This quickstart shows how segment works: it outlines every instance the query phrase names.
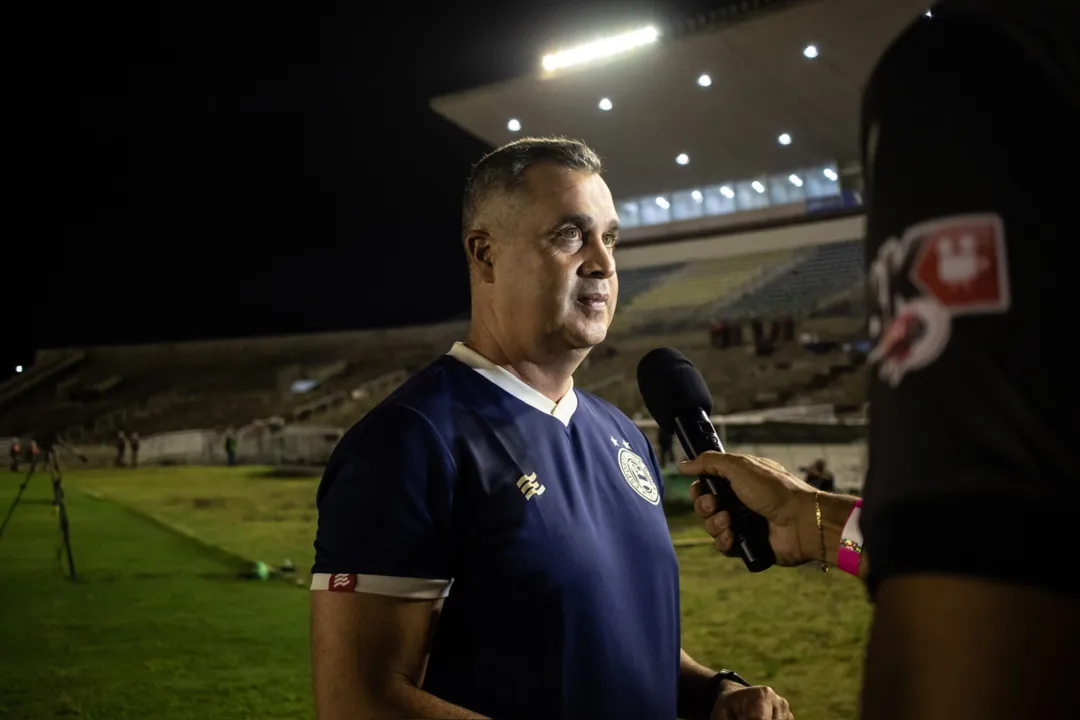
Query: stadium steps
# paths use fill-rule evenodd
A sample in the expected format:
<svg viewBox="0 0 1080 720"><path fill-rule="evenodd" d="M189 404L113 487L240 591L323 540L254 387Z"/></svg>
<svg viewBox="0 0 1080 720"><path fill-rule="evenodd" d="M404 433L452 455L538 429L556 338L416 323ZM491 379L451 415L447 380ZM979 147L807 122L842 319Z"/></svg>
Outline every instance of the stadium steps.
<svg viewBox="0 0 1080 720"><path fill-rule="evenodd" d="M618 275L619 283L619 294L618 303L624 307L631 307L633 302L639 297L686 268L686 263L675 263L620 271Z"/></svg>
<svg viewBox="0 0 1080 720"><path fill-rule="evenodd" d="M859 283L864 276L862 242L854 241L813 247L802 260L753 290L718 308L716 315L730 320L754 317L774 317L809 314L820 302Z"/></svg>
<svg viewBox="0 0 1080 720"><path fill-rule="evenodd" d="M736 257L705 260L685 265L681 270L666 277L664 282L638 296L630 305L627 312L636 315L709 305L737 291L754 280L771 267L788 259L791 255L790 250Z"/></svg>

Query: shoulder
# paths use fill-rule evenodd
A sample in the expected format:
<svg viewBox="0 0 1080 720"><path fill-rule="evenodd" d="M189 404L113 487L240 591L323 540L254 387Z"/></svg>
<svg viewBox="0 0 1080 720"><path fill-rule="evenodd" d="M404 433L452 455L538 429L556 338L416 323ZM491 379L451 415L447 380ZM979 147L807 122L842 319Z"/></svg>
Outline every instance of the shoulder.
<svg viewBox="0 0 1080 720"><path fill-rule="evenodd" d="M435 361L407 380L395 391L366 414L345 433L332 454L331 463L353 454L374 450L384 454L393 448L404 447L416 448L428 444L442 445L449 426L449 409L458 393L461 380L453 362L444 357Z"/></svg>

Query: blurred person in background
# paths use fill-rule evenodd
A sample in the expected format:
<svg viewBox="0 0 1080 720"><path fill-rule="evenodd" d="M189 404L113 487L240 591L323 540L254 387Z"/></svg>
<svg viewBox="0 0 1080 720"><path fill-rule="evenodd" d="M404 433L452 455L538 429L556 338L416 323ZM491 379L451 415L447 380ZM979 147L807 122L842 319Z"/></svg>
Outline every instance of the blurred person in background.
<svg viewBox="0 0 1080 720"><path fill-rule="evenodd" d="M237 459L237 440L234 432L232 428L229 428L225 434L225 440L224 447L227 458L227 464L231 467L236 465Z"/></svg>
<svg viewBox="0 0 1080 720"><path fill-rule="evenodd" d="M9 449L10 469L13 472L18 472L22 453L20 442L18 437L12 439Z"/></svg>
<svg viewBox="0 0 1080 720"><path fill-rule="evenodd" d="M1059 343L1059 328L1070 326L1077 299L1068 275L1075 246L1075 185L1052 179L1080 164L1080 4L1044 0L945 0L917 21L884 53L867 88L863 109L871 331L869 457L864 510L855 499L818 493L768 460L707 454L683 470L725 475L748 506L770 519L773 548L785 565L825 556L865 578L875 606L861 711L867 720L993 720L1075 717L1071 686L1080 663L1080 601L1068 550L1076 542L1073 528L1080 513L1080 453L1075 436L1080 391L1073 358ZM722 551L730 549L730 519L705 495L694 506ZM867 550L851 565L859 532ZM814 516L819 509L824 523L820 534Z"/></svg>
<svg viewBox="0 0 1080 720"><path fill-rule="evenodd" d="M649 718L653 720L783 720L793 717L786 702L768 687L752 686L733 672L706 669L681 650L678 566L663 510L660 467L644 433L616 407L573 387L572 374L592 348L604 340L616 307L618 288L614 251L619 232L616 211L595 152L577 141L528 138L500 148L477 163L466 188L463 236L471 277L471 323L466 341L416 375L349 431L333 452L318 492L318 526L312 588L312 644L314 692L319 718Z"/></svg>
<svg viewBox="0 0 1080 720"><path fill-rule="evenodd" d="M131 467L136 468L138 465L138 459L140 444L139 435L137 431L132 431L130 438L131 460Z"/></svg>
<svg viewBox="0 0 1080 720"><path fill-rule="evenodd" d="M818 490L825 492L835 492L835 477L833 473L827 469L826 462L822 459L817 459L810 467L806 469L805 479L808 484Z"/></svg>

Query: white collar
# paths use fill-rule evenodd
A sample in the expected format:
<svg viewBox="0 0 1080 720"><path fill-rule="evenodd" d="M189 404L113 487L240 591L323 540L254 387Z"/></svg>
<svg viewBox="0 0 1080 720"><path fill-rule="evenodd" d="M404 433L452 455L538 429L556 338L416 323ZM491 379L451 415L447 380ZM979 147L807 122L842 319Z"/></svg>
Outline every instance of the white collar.
<svg viewBox="0 0 1080 720"><path fill-rule="evenodd" d="M578 399L571 380L571 387L561 400L555 403L506 369L496 364L461 342L455 342L447 354L472 368L485 378L516 398L542 412L553 416L567 427L578 405Z"/></svg>

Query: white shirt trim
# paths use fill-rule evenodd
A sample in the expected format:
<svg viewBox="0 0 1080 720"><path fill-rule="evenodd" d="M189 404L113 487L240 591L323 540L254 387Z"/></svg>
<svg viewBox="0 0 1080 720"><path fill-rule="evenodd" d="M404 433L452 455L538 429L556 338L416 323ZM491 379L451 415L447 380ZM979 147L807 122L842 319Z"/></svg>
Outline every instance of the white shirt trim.
<svg viewBox="0 0 1080 720"><path fill-rule="evenodd" d="M413 578L357 574L344 574L316 573L312 575L311 591L331 591L331 577L335 580L333 590L341 592L356 592L412 599L434 599L447 598L453 580Z"/></svg>
<svg viewBox="0 0 1080 720"><path fill-rule="evenodd" d="M553 416L567 427L578 405L578 400L571 378L571 388L557 403L552 401L541 393L527 384L504 367L499 366L461 342L456 342L447 354L472 368L488 380L516 398L542 412Z"/></svg>

